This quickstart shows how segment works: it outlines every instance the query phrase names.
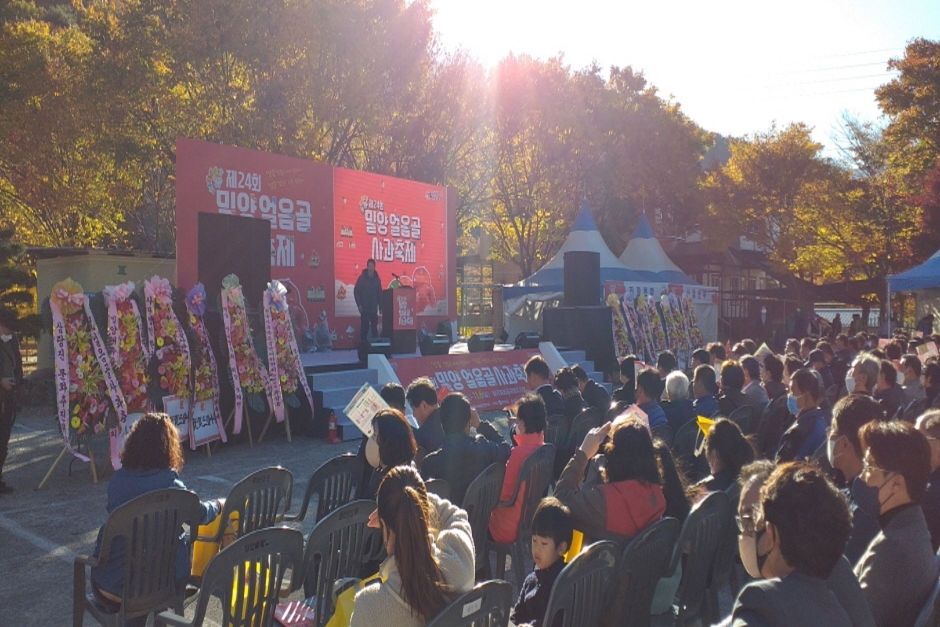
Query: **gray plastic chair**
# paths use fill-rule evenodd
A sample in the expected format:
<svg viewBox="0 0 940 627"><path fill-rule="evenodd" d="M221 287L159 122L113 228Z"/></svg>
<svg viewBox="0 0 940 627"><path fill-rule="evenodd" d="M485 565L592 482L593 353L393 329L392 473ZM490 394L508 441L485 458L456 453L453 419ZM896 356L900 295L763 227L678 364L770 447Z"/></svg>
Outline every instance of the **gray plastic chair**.
<svg viewBox="0 0 940 627"><path fill-rule="evenodd" d="M471 591L460 596L437 615L432 621L428 623L427 627L507 627L513 600L512 586L506 581L487 581L476 585Z"/></svg>
<svg viewBox="0 0 940 627"><path fill-rule="evenodd" d="M651 623L650 611L658 582L665 574L670 565L681 525L675 518L665 518L649 526L627 544L620 558L616 577L612 580L607 596L608 601L604 613L604 625L622 627L649 627Z"/></svg>
<svg viewBox="0 0 940 627"><path fill-rule="evenodd" d="M568 418L563 415L558 414L547 417L546 426L544 430L544 439L545 443L554 445L558 447L564 446L567 440L569 423Z"/></svg>
<svg viewBox="0 0 940 627"><path fill-rule="evenodd" d="M194 492L176 488L168 488L147 493L128 502L112 511L104 527L98 557L78 556L74 559L73 626L82 627L85 610L101 625L120 627L128 620L164 610L171 607L182 612L182 600L175 578L177 552L184 524L195 530L199 523L201 511L199 498ZM122 558L124 562L124 587L123 600L117 613L108 612L91 594L86 594L86 567L97 567Z"/></svg>
<svg viewBox="0 0 940 627"><path fill-rule="evenodd" d="M507 543L488 542L489 549L495 551L497 563L496 573L497 579L502 579L505 573L505 555L512 555L513 568L520 587L525 577L524 562L525 556L530 555L531 526L535 511L550 485L555 454L555 446L546 443L530 455L523 461L513 493L509 501L498 503L496 507L512 507L518 499L522 499L517 537L515 542Z"/></svg>
<svg viewBox="0 0 940 627"><path fill-rule="evenodd" d="M590 429L601 426L602 415L600 411L595 408L587 408L577 415L573 420L568 434L567 445L568 450L572 452L579 447Z"/></svg>
<svg viewBox="0 0 940 627"><path fill-rule="evenodd" d="M738 425L745 436L755 435L758 430L760 415L754 407L750 405L743 405L730 413L728 419L734 422Z"/></svg>
<svg viewBox="0 0 940 627"><path fill-rule="evenodd" d="M425 486L428 493L432 493L445 500L450 500L451 490L450 482L444 479L438 478L435 478L425 481Z"/></svg>
<svg viewBox="0 0 940 627"><path fill-rule="evenodd" d="M691 420L679 428L673 440L672 449L676 459L689 479L694 482L708 474L708 465L703 456L695 456L695 450L701 431L695 419Z"/></svg>
<svg viewBox="0 0 940 627"><path fill-rule="evenodd" d="M302 583L305 599L316 597L316 623L318 627L326 624L334 613L333 585L336 580L359 576L362 565L369 560L368 547L372 537L372 545L382 546L380 531L367 526L370 515L376 508L376 503L368 500L357 500L340 507L329 514L317 524L308 537L303 558L303 576L296 575L291 586L293 590L299 589Z"/></svg>
<svg viewBox="0 0 940 627"><path fill-rule="evenodd" d="M299 531L286 528L266 528L246 534L211 559L205 570L198 596L194 602L195 612L192 620L170 612L163 612L156 617L154 626L200 627L204 621L210 596L219 599L223 616L221 623L227 627L269 627L275 624L274 614L279 601L279 591L287 569L297 573L303 564L303 536Z"/></svg>
<svg viewBox="0 0 940 627"><path fill-rule="evenodd" d="M317 507L314 522L318 522L325 516L339 507L360 497L361 491L360 485L363 475L363 460L354 454L344 454L329 460L316 469L308 482L303 500L298 515L284 516L286 521L299 522L304 520L312 497L317 495Z"/></svg>
<svg viewBox="0 0 940 627"><path fill-rule="evenodd" d="M735 575L735 564L738 557L738 528L734 521L734 514L737 510L740 493L740 489L736 482L723 492L729 497L727 507L715 505L723 517L723 527L720 540L712 566L702 614L706 623L711 624L717 624L722 619L719 604L719 591L727 585L730 589L732 597L736 597L737 591L737 579Z"/></svg>
<svg viewBox="0 0 940 627"><path fill-rule="evenodd" d="M592 627L596 625L602 613L610 582L615 577L619 550L614 542L602 541L590 545L565 566L554 582L542 625L554 627Z"/></svg>
<svg viewBox="0 0 940 627"><path fill-rule="evenodd" d="M475 553L475 568L478 572L482 567L487 574L489 570L488 554L488 527L491 513L498 503L506 468L505 464L495 463L487 467L470 483L465 494L462 507L467 513L472 530Z"/></svg>
<svg viewBox="0 0 940 627"><path fill-rule="evenodd" d="M293 478L289 471L279 466L259 470L245 478L233 487L226 498L221 515L222 522L215 537L200 537L199 540L220 542L227 528L230 515L238 513L238 524L234 534L239 538L256 530L274 526L284 520L287 511L290 507Z"/></svg>
<svg viewBox="0 0 940 627"><path fill-rule="evenodd" d="M673 610L677 627L695 623L700 617L704 605L707 586L718 548L723 542L726 522L731 505L729 496L723 492L713 492L694 507L685 521L673 554L671 564L666 576L670 576L674 573L679 561L685 556L680 587Z"/></svg>

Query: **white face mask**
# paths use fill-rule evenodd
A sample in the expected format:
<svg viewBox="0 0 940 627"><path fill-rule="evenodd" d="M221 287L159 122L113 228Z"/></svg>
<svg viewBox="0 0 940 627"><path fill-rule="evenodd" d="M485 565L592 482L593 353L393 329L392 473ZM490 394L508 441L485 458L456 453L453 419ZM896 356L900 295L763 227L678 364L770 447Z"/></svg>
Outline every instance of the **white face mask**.
<svg viewBox="0 0 940 627"><path fill-rule="evenodd" d="M8 335L0 335L0 339L4 342L8 342L12 340L14 335L10 334Z"/></svg>
<svg viewBox="0 0 940 627"><path fill-rule="evenodd" d="M848 376L845 381L847 392L850 394L854 393L855 389L855 380L853 376Z"/></svg>
<svg viewBox="0 0 940 627"><path fill-rule="evenodd" d="M898 385L902 385L903 384L905 380L905 376L903 372L901 371L897 371L896 376L897 383Z"/></svg>
<svg viewBox="0 0 940 627"><path fill-rule="evenodd" d="M835 440L827 440L827 458L831 466L835 467L835 459L841 455L836 456L834 452L835 446L844 436L841 436Z"/></svg>
<svg viewBox="0 0 940 627"><path fill-rule="evenodd" d="M379 447L374 437L370 437L367 441L365 449L365 457L370 466L377 469L380 465Z"/></svg>

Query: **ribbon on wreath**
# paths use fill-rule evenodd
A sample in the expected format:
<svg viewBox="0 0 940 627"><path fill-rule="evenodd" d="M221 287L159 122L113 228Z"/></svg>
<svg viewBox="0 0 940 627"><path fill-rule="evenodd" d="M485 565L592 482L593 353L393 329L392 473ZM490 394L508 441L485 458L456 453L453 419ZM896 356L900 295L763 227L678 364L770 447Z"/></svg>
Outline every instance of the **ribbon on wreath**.
<svg viewBox="0 0 940 627"><path fill-rule="evenodd" d="M168 280L155 275L149 281L145 280L145 295L148 314L147 318L148 334L148 345L151 357L156 354L159 348L158 340L155 336L154 317L158 307L165 310L163 315L168 317L175 327L172 338L180 352L187 372L191 372L192 366L188 341L182 327L172 307L172 288ZM190 393L180 394L180 390L173 390L167 389L167 394L188 397Z"/></svg>
<svg viewBox="0 0 940 627"><path fill-rule="evenodd" d="M222 300L223 318L229 355L229 363L234 384L236 401L234 434L240 433L242 417L244 409L244 397L242 387L248 387L249 392L259 392L263 390L270 396L273 392L269 376L262 362L257 357L244 306L244 297L237 276L233 274L223 278ZM249 385L256 382L249 381L247 386L240 371L236 351L236 346L232 338L235 328L235 322L229 309L229 302L233 303L236 314L240 317L238 324L245 337L241 338L247 348L244 357L248 362L242 364L247 378L256 374L261 384L256 386Z"/></svg>
<svg viewBox="0 0 940 627"><path fill-rule="evenodd" d="M279 281L275 280L268 284L263 296L263 312L264 316L269 378L271 390L271 397L277 422L284 422L285 411L281 381L281 376L290 374L280 372L277 358L278 340L289 341L285 338L276 337L275 324L272 315L272 309L280 313L285 313L287 309L287 304L284 298L288 290Z"/></svg>
<svg viewBox="0 0 940 627"><path fill-rule="evenodd" d="M113 369L105 346L91 311L89 302L86 297L84 307L91 333L91 343L103 375L107 391L116 412L119 424L109 430L109 437L113 443L117 441L125 426L128 415L127 407L116 376Z"/></svg>
<svg viewBox="0 0 940 627"><path fill-rule="evenodd" d="M238 435L241 431L244 407L244 401L241 380L239 375L235 350L232 340L232 326L231 317L228 307L228 301L227 290L223 289L221 296L224 327L229 356L229 366L232 374L235 402L234 414L235 418L233 432Z"/></svg>
<svg viewBox="0 0 940 627"><path fill-rule="evenodd" d="M274 292L265 291L265 315L266 329L271 329L274 325L270 315L271 306L279 312L287 312L288 308L285 298L287 290L280 282L275 280L269 286L269 290L275 283ZM310 407L313 412L312 396L300 358L300 353L295 336L292 332L287 334L285 341L293 356L294 374L298 377L300 384L304 391ZM268 344L269 364L271 361L273 336L268 330ZM280 373L275 370L271 378L277 385ZM274 294L280 295L279 300Z"/></svg>

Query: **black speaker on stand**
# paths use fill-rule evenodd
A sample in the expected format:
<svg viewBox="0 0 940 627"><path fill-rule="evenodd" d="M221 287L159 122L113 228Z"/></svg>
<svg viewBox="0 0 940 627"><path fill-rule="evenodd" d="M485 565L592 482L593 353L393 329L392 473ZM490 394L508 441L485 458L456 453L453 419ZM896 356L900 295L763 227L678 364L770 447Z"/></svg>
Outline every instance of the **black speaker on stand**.
<svg viewBox="0 0 940 627"><path fill-rule="evenodd" d="M390 357L392 353L392 347L391 340L386 337L380 337L369 340L363 340L358 349L358 357L361 362L367 362L369 354L383 354L387 357Z"/></svg>
<svg viewBox="0 0 940 627"><path fill-rule="evenodd" d="M422 356L437 355L445 355L449 353L450 343L448 336L441 334L435 335L427 335L423 337L419 343L420 352Z"/></svg>
<svg viewBox="0 0 940 627"><path fill-rule="evenodd" d="M569 251L564 254L564 307L591 307L600 305L601 286L600 281L600 254L596 252L580 251Z"/></svg>
<svg viewBox="0 0 940 627"><path fill-rule="evenodd" d="M493 351L495 344L495 340L492 333L477 333L472 336L468 342L468 351L471 353Z"/></svg>
<svg viewBox="0 0 940 627"><path fill-rule="evenodd" d="M540 334L536 332L524 332L519 333L516 337L514 343L515 349L537 349L541 340Z"/></svg>

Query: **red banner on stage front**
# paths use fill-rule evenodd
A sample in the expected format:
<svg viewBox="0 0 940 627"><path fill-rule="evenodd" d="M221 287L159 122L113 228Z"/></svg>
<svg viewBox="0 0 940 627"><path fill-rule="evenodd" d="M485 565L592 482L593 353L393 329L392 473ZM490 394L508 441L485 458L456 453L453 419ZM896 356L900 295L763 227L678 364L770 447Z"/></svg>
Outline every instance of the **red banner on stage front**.
<svg viewBox="0 0 940 627"><path fill-rule="evenodd" d="M510 351L484 352L397 359L391 359L390 362L400 381L405 387L417 377L427 376L434 382L439 391L460 392L467 396L474 408L480 411L499 410L519 400L526 393L524 365L531 356L539 354L538 350L514 350Z"/></svg>

